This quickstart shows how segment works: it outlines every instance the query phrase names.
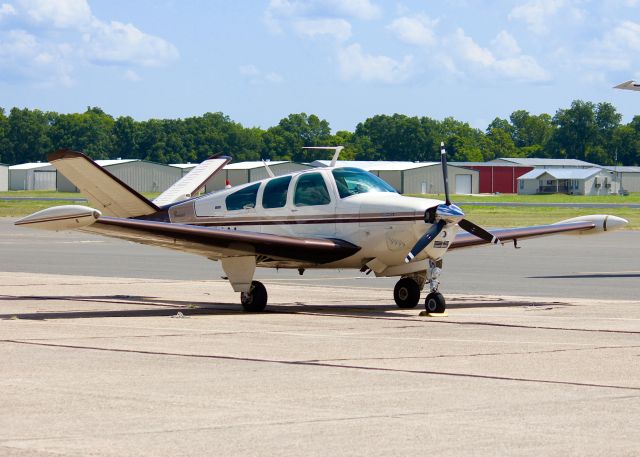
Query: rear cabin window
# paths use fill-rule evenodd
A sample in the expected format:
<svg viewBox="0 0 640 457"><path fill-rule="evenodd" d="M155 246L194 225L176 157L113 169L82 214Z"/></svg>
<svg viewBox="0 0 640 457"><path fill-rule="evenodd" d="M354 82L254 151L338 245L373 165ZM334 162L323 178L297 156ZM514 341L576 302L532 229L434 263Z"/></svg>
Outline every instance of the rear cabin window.
<svg viewBox="0 0 640 457"><path fill-rule="evenodd" d="M263 194L262 203L263 208L280 208L285 206L287 198L288 188L291 180L291 176L287 176L285 177L273 179L266 184Z"/></svg>
<svg viewBox="0 0 640 457"><path fill-rule="evenodd" d="M246 187L235 192L226 197L225 203L228 210L233 210L250 209L255 207L256 203L257 194L260 184L256 182L256 184Z"/></svg>
<svg viewBox="0 0 640 457"><path fill-rule="evenodd" d="M312 206L329 204L331 201L324 179L320 173L308 173L300 176L297 182L294 197L294 206Z"/></svg>

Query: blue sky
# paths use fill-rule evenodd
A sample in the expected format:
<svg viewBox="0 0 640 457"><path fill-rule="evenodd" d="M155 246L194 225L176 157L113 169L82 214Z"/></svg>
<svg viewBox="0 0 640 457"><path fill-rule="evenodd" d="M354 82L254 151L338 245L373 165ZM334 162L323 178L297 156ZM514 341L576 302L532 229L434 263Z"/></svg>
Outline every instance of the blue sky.
<svg viewBox="0 0 640 457"><path fill-rule="evenodd" d="M354 130L357 123L376 114L400 113L441 119L449 115L483 129L495 116L506 117L516 109L553 114L576 99L614 103L626 122L640 112L640 93L615 90L611 86L630 79L640 79L640 0L572 0L466 1L300 0L176 1L148 0L0 0L0 105L6 109L16 106L63 112L83 112L87 106L98 106L114 116L129 115L140 121L152 118L182 118L220 110L245 126L268 128L290 113L307 112L328 120L333 130Z"/></svg>

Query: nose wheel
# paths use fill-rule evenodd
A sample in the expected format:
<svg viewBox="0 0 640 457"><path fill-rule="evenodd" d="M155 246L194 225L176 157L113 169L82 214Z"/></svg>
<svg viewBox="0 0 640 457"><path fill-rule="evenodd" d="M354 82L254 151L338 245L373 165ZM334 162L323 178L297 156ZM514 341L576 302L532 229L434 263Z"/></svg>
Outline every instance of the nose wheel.
<svg viewBox="0 0 640 457"><path fill-rule="evenodd" d="M425 310L429 313L444 313L446 309L446 303L444 297L441 293L437 292L432 292L427 295L425 302Z"/></svg>

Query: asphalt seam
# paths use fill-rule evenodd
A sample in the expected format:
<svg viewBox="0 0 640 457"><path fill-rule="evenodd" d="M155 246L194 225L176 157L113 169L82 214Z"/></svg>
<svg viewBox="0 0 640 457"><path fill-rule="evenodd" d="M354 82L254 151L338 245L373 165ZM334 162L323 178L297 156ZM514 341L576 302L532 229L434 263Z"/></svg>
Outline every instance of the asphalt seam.
<svg viewBox="0 0 640 457"><path fill-rule="evenodd" d="M542 384L564 386L639 391L640 387L587 383L529 378L477 374L427 370L416 370L361 366L357 365L345 365L328 363L255 358L216 355L171 353L167 352L97 347L35 342L7 339L2 339L0 342L11 344L25 345L106 352L135 354L218 360L287 365L294 366L304 366L345 369L375 372L415 374L421 375L462 378L481 379L499 381L521 382Z"/></svg>

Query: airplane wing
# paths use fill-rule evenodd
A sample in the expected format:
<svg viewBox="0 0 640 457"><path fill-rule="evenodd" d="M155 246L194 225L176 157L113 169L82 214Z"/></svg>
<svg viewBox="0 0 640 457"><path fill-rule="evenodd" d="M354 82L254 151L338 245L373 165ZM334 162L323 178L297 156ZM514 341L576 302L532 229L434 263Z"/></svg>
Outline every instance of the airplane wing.
<svg viewBox="0 0 640 457"><path fill-rule="evenodd" d="M607 229L606 223L607 218L590 220L578 218L568 220L554 224L537 226L490 230L491 234L499 238L501 243L512 242L516 243L518 240L546 236L555 234L568 233L583 234ZM449 249L457 249L489 244L491 243L466 232L458 233Z"/></svg>
<svg viewBox="0 0 640 457"><path fill-rule="evenodd" d="M343 240L282 236L249 231L235 230L135 219L127 219L102 216L89 225L78 230L118 238L142 244L163 247L204 256L215 260L219 258L246 255L256 256L259 261L281 261L308 262L312 264L324 264L348 257L359 251L361 248Z"/></svg>

